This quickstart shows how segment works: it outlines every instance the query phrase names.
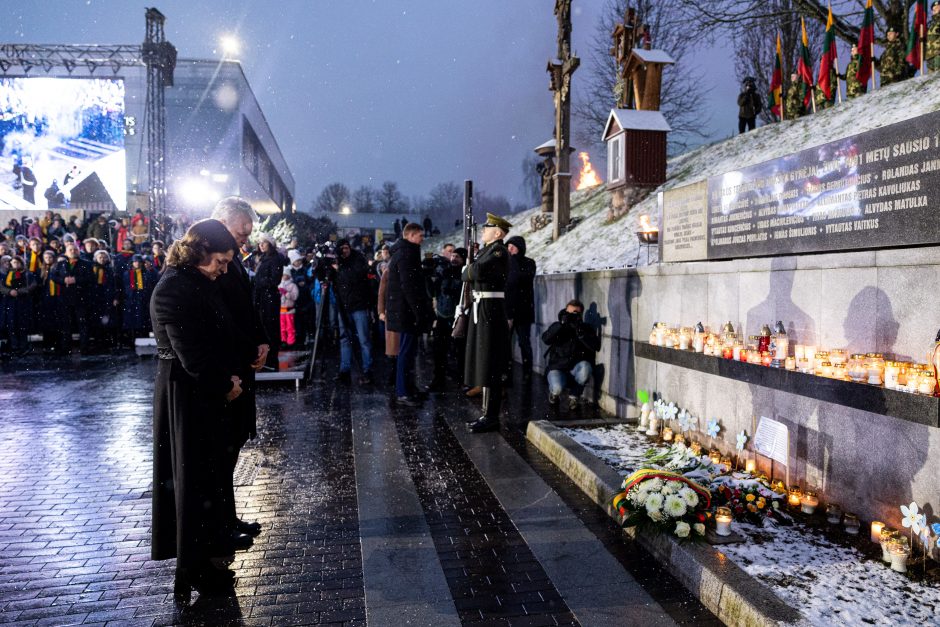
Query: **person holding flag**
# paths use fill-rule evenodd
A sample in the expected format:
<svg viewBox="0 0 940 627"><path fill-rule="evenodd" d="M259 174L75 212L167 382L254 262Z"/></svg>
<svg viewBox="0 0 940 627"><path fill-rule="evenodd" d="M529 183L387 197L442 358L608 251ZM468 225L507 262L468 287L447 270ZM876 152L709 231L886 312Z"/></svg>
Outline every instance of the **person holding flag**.
<svg viewBox="0 0 940 627"><path fill-rule="evenodd" d="M931 7L931 11L932 15L927 33L927 54L926 52L927 67L932 71L940 70L940 0L933 0Z"/></svg>
<svg viewBox="0 0 940 627"><path fill-rule="evenodd" d="M780 35L778 31L776 43L776 49L773 73L771 79L767 105L772 114L780 120L783 120L784 111L782 105L782 85L783 81L782 74L782 56Z"/></svg>
<svg viewBox="0 0 940 627"><path fill-rule="evenodd" d="M925 50L927 30L927 15L926 0L916 0L914 7L914 17L908 39L905 61L916 71L920 70L923 75L925 68Z"/></svg>
<svg viewBox="0 0 940 627"><path fill-rule="evenodd" d="M860 82L858 77L861 69L862 57L859 53L859 49L857 44L853 44L851 51L851 58L847 66L844 77L846 81L846 95L849 100L865 93L867 89L867 84Z"/></svg>

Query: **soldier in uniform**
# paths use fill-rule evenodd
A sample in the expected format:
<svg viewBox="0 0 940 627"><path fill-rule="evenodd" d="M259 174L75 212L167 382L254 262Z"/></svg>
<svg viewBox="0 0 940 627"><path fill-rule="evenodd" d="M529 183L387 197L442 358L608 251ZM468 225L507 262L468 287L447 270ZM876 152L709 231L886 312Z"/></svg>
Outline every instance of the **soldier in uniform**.
<svg viewBox="0 0 940 627"><path fill-rule="evenodd" d="M932 17L927 32L927 46L926 59L928 63L928 70L935 71L940 69L940 0L935 0L931 6Z"/></svg>
<svg viewBox="0 0 940 627"><path fill-rule="evenodd" d="M834 65L830 70L831 97L827 99L822 89L818 87L814 90L815 94L816 108L817 112L826 109L833 107L837 98L837 91L841 88L839 80L840 76Z"/></svg>
<svg viewBox="0 0 940 627"><path fill-rule="evenodd" d="M858 80L857 75L860 68L861 59L857 45L853 44L851 48L851 58L846 68L845 74L843 77L846 82L846 92L847 98L852 99L867 92L867 83L863 84Z"/></svg>
<svg viewBox="0 0 940 627"><path fill-rule="evenodd" d="M509 358L510 334L504 301L504 292L509 270L509 251L502 241L513 225L504 219L488 213L486 222L482 226L482 240L484 245L474 262L464 269L462 281L471 283L472 301L466 340L465 381L466 385L483 387L483 416L469 424L470 431L477 433L498 430L502 395L502 376Z"/></svg>
<svg viewBox="0 0 940 627"><path fill-rule="evenodd" d="M803 115L803 97L799 75L796 73L792 73L790 79L790 84L786 92L784 104L784 119L791 120Z"/></svg>
<svg viewBox="0 0 940 627"><path fill-rule="evenodd" d="M906 78L907 69L905 58L906 53L898 36L897 30L893 27L890 27L887 32L887 40L884 46L882 54L876 65L880 71L881 79L880 85L883 87L900 81Z"/></svg>

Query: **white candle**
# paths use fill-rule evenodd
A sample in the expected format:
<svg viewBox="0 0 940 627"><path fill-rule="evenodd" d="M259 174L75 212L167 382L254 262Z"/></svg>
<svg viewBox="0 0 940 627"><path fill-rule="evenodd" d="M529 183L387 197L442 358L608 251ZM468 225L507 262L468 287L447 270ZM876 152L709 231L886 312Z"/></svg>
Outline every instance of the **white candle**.
<svg viewBox="0 0 940 627"><path fill-rule="evenodd" d="M756 459L748 459L745 464L745 468L746 472L750 473L754 473L756 469Z"/></svg>
<svg viewBox="0 0 940 627"><path fill-rule="evenodd" d="M881 533L884 527L885 527L885 523L878 521L873 521L871 524L870 537L871 541L875 543L881 543Z"/></svg>
<svg viewBox="0 0 940 627"><path fill-rule="evenodd" d="M716 514L715 521L716 519L716 533L720 536L729 536L731 533L731 526L732 518L730 514Z"/></svg>

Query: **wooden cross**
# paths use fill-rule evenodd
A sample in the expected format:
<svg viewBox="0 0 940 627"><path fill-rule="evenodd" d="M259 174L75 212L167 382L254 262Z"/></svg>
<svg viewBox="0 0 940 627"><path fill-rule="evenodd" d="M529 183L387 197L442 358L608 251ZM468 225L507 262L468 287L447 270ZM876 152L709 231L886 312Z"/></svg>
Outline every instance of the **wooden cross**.
<svg viewBox="0 0 940 627"><path fill-rule="evenodd" d="M571 76L579 67L580 59L571 54L571 0L555 0L554 13L558 22L557 51L557 61L549 63L547 69L550 75L550 89L554 92L555 118L556 163L553 228L553 239L556 241L570 221L570 114L570 86Z"/></svg>

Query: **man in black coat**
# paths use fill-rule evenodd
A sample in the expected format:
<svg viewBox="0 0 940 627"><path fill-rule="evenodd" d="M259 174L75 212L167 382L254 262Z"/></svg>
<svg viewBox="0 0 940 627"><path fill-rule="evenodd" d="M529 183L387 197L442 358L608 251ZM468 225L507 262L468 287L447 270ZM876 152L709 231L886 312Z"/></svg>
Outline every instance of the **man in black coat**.
<svg viewBox="0 0 940 627"><path fill-rule="evenodd" d="M739 134L743 134L748 130L754 130L756 127L756 117L762 111L763 105L762 99L757 90L755 81L753 77L748 77L743 80L742 90L738 97L737 101L739 108Z"/></svg>
<svg viewBox="0 0 940 627"><path fill-rule="evenodd" d="M483 388L484 415L469 425L471 431L475 433L498 430L502 396L502 380L509 357L510 335L504 299L509 266L509 253L502 240L513 225L504 219L488 213L486 222L482 226L482 239L484 246L473 262L463 272L463 282L471 282L472 300L466 341L465 384Z"/></svg>
<svg viewBox="0 0 940 627"><path fill-rule="evenodd" d="M232 347L239 354L254 354L256 360L237 364L234 372L241 380L242 394L227 406L231 417L227 451L227 471L233 480L238 456L242 446L256 435L256 393L255 373L263 367L268 357L269 342L258 312L253 305L251 279L237 253L225 273L217 280L220 296L230 315L233 324L243 332L232 340L245 346ZM247 243L257 216L248 202L241 198L233 196L222 199L213 210L212 217L223 223L241 247ZM237 533L252 536L260 534L261 526L256 522L245 522L238 518L235 509L233 496L229 513L234 520L234 528ZM236 538L236 544L242 548L250 544L250 538ZM234 493L233 483L229 488Z"/></svg>
<svg viewBox="0 0 940 627"><path fill-rule="evenodd" d="M57 305L62 308L61 318L64 322L57 351L60 355L70 353L73 332L78 331L80 339L80 351L84 354L88 352L89 346L88 322L87 317L91 286L93 282L93 271L91 263L80 258L80 251L73 242L65 245L65 261L58 262L51 272L55 281L62 286L62 295Z"/></svg>
<svg viewBox="0 0 940 627"><path fill-rule="evenodd" d="M359 380L358 384L372 384L372 356L370 314L373 304L372 292L369 280L369 266L363 254L352 249L349 242L344 239L338 242L338 257L333 265L336 275L334 286L339 317L340 339L340 372L337 379L339 383L349 384L351 380L351 365L353 352L352 335L356 335L360 347L362 375Z"/></svg>
<svg viewBox="0 0 940 627"><path fill-rule="evenodd" d="M505 292L506 313L510 327L510 333L516 336L521 355L524 380L529 381L531 377L533 358L531 339L531 327L535 320L534 293L534 280L536 273L536 264L534 260L525 256L526 250L526 241L520 236L515 236L508 239L506 243L510 255L509 270ZM512 356L510 348L510 357L508 363L508 382L512 381Z"/></svg>
<svg viewBox="0 0 940 627"><path fill-rule="evenodd" d="M593 327L583 322L584 306L579 300L571 300L558 315L558 321L553 323L542 335L542 340L549 346L548 353L547 376L549 387L549 401L551 405L556 405L561 394L567 388L569 392L569 408L576 408L584 387L593 372L596 353L600 348L600 339Z"/></svg>
<svg viewBox="0 0 940 627"><path fill-rule="evenodd" d="M396 404L416 408L421 403L410 391L409 381L412 379L419 335L431 329L434 319L434 313L422 270L420 246L424 237L423 226L412 223L405 225L402 237L386 270L388 276L386 298L386 330L400 333L400 345L396 368Z"/></svg>

